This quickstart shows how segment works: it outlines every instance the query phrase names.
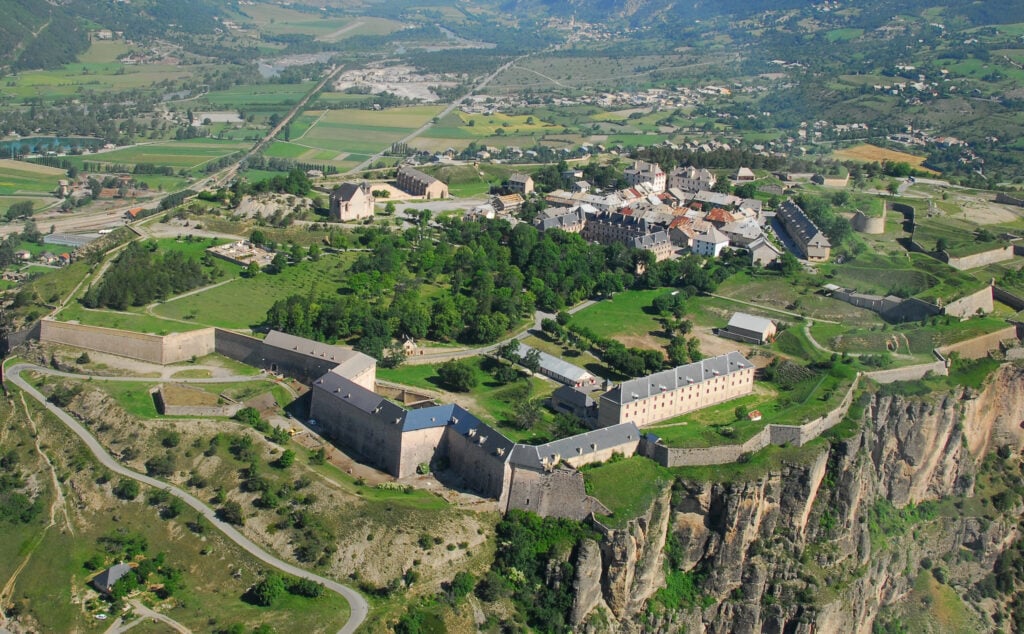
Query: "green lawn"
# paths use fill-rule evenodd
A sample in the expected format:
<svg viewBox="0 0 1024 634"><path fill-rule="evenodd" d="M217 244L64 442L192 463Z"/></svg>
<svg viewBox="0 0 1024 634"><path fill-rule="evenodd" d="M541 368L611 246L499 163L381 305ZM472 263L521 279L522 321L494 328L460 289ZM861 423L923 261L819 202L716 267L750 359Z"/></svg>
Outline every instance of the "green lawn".
<svg viewBox="0 0 1024 634"><path fill-rule="evenodd" d="M647 512L652 502L672 479L670 471L645 457L635 456L630 458L613 461L596 466L583 468L587 492L599 500L613 513L609 516L600 516L601 521L612 528L623 527L627 521Z"/></svg>
<svg viewBox="0 0 1024 634"><path fill-rule="evenodd" d="M748 461L728 464L693 467L677 467L670 470L672 474L684 480L721 483L738 482L756 480L771 471L777 471L788 465L809 463L829 445L825 438L817 438L800 447L790 446L783 447L772 445L752 454Z"/></svg>
<svg viewBox="0 0 1024 634"><path fill-rule="evenodd" d="M612 298L603 300L573 315L571 323L588 328L596 334L603 337L630 336L645 336L654 331L661 331L661 327L652 313L646 311L655 297L671 292L670 288L657 290L627 291L615 294Z"/></svg>

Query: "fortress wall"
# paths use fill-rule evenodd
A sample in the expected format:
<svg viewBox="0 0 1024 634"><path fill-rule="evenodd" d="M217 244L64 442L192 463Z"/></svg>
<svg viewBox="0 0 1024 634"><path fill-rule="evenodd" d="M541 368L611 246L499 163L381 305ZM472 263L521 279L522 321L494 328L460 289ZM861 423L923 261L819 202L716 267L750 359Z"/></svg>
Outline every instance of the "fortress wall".
<svg viewBox="0 0 1024 634"><path fill-rule="evenodd" d="M162 338L162 354L161 363L166 365L188 360L192 358L205 356L215 351L215 335L213 327L200 330L169 334Z"/></svg>
<svg viewBox="0 0 1024 634"><path fill-rule="evenodd" d="M883 234L885 230L886 213L883 209L883 214L879 217L870 217L858 210L851 220L852 227L857 231L868 234Z"/></svg>
<svg viewBox="0 0 1024 634"><path fill-rule="evenodd" d="M400 432L400 447L398 469L393 474L400 478L411 476L416 474L417 467L421 464L429 465L437 454L447 426L441 425L436 427L404 432ZM378 420L377 425L388 425L389 423Z"/></svg>
<svg viewBox="0 0 1024 634"><path fill-rule="evenodd" d="M482 495L496 499L500 502L503 495L508 489L511 471L504 458L487 454L471 437L464 436L456 431L449 425L445 437L450 468L459 475L467 486Z"/></svg>
<svg viewBox="0 0 1024 634"><path fill-rule="evenodd" d="M56 343L115 355L162 365L164 357L164 338L160 336L107 328L76 324L45 319L41 321L40 340L49 343Z"/></svg>
<svg viewBox="0 0 1024 634"><path fill-rule="evenodd" d="M946 305L944 309L945 314L959 317L962 320L977 315L979 310L983 313L987 314L992 312L994 308L992 301L993 293L991 287L987 287L979 291L956 300Z"/></svg>
<svg viewBox="0 0 1024 634"><path fill-rule="evenodd" d="M310 417L318 421L321 435L339 446L344 447L346 452L353 451L365 460L367 464L395 476L399 473L402 444L402 434L400 425L385 421L374 415L361 411L314 384L312 390Z"/></svg>
<svg viewBox="0 0 1024 634"><path fill-rule="evenodd" d="M1018 294L994 285L993 290L993 298L1017 310L1024 310L1024 294Z"/></svg>
<svg viewBox="0 0 1024 634"><path fill-rule="evenodd" d="M41 335L41 320L38 320L22 330L15 332L8 333L8 348L10 349L18 347L25 344L29 339L39 340ZM0 351L5 353L8 351Z"/></svg>
<svg viewBox="0 0 1024 634"><path fill-rule="evenodd" d="M999 349L999 343L1004 340L1017 338L1017 326L1009 326L998 331L972 339L939 348L939 352L948 357L953 352L959 353L962 358L969 359L976 359L988 356L989 352Z"/></svg>
<svg viewBox="0 0 1024 634"><path fill-rule="evenodd" d="M943 376L948 375L948 371L945 362L940 361L930 363L865 373L865 376L879 383L891 383L897 381L905 381L918 380L922 378L929 372Z"/></svg>
<svg viewBox="0 0 1024 634"><path fill-rule="evenodd" d="M541 472L516 467L512 471L507 510L517 509L531 511L546 517L563 517L581 521L593 512L608 513L608 509L603 507L593 498L586 494L583 474L575 470L559 469L552 472Z"/></svg>
<svg viewBox="0 0 1024 634"><path fill-rule="evenodd" d="M997 192L995 202L1003 204L1015 205L1016 206L1024 207L1024 199L1011 196L1003 192Z"/></svg>
<svg viewBox="0 0 1024 634"><path fill-rule="evenodd" d="M916 298L910 298L901 302L897 305L885 311L881 314L886 320L895 323L901 323L911 321L919 321L928 317L940 314L943 310L934 305Z"/></svg>
<svg viewBox="0 0 1024 634"><path fill-rule="evenodd" d="M1005 261L1012 259L1014 256L1014 246L1008 244L1006 247L998 248L983 252L961 257L947 257L947 263L951 266L959 270L965 270Z"/></svg>
<svg viewBox="0 0 1024 634"><path fill-rule="evenodd" d="M260 351L262 347L262 341L256 338L217 328L215 332L215 351L219 354L253 367L262 367Z"/></svg>

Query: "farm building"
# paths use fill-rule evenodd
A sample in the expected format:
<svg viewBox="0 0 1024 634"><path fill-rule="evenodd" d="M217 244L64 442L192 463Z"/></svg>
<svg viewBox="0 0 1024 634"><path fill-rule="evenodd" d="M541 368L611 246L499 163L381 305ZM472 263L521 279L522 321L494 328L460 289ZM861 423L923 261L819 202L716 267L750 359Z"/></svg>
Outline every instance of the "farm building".
<svg viewBox="0 0 1024 634"><path fill-rule="evenodd" d="M597 379L591 374L585 370L544 352L538 351L540 366L539 372L544 375L566 385L577 387L591 386L596 385ZM518 353L521 360L534 349L520 342Z"/></svg>
<svg viewBox="0 0 1024 634"><path fill-rule="evenodd" d="M741 353L735 351L636 379L626 381L601 396L598 414L598 426L605 427L631 421L640 427L752 393L753 389L754 367Z"/></svg>
<svg viewBox="0 0 1024 634"><path fill-rule="evenodd" d="M526 196L534 191L534 182L531 176L523 173L514 173L508 177L508 186L511 191Z"/></svg>
<svg viewBox="0 0 1024 634"><path fill-rule="evenodd" d="M738 312L733 314L726 328L718 330L718 334L723 337L748 343L761 344L771 341L777 332L776 326L772 320Z"/></svg>

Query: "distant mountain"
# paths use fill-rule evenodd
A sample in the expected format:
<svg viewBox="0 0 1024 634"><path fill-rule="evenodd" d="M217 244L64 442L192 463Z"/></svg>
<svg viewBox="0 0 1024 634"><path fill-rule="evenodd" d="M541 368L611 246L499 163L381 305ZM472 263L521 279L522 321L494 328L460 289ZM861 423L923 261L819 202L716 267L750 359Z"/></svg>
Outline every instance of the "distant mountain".
<svg viewBox="0 0 1024 634"><path fill-rule="evenodd" d="M15 70L56 67L73 60L88 47L88 37L81 25L62 7L38 0L0 0L0 61L0 65Z"/></svg>

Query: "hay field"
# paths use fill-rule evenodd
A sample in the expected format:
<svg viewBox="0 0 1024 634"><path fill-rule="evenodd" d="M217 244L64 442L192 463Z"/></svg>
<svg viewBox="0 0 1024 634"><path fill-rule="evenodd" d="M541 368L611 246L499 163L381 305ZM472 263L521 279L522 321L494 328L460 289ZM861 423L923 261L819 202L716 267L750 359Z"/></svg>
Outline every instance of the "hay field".
<svg viewBox="0 0 1024 634"><path fill-rule="evenodd" d="M836 159L870 162L881 162L885 161L896 162L905 162L916 168L935 174L940 173L921 166L927 157L924 157L867 144L837 150L832 154Z"/></svg>

